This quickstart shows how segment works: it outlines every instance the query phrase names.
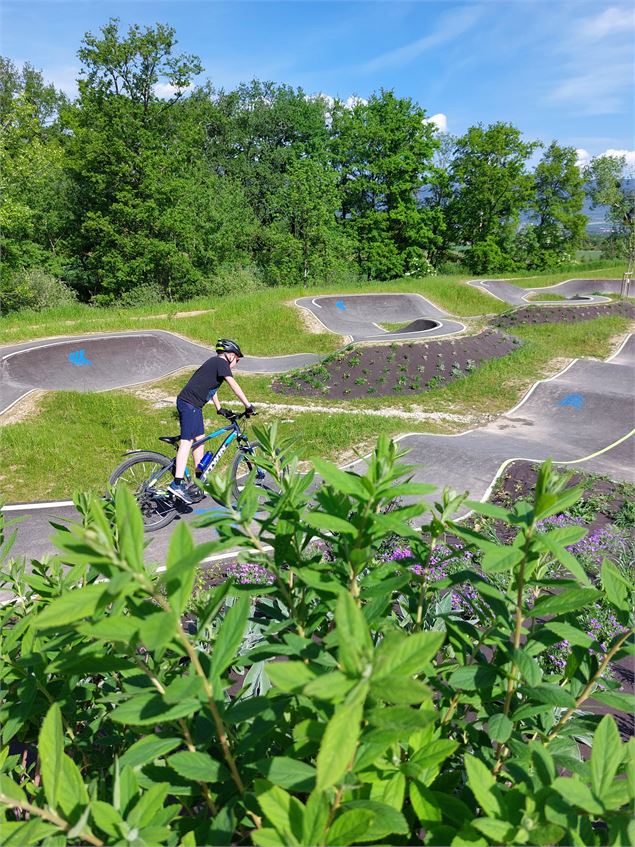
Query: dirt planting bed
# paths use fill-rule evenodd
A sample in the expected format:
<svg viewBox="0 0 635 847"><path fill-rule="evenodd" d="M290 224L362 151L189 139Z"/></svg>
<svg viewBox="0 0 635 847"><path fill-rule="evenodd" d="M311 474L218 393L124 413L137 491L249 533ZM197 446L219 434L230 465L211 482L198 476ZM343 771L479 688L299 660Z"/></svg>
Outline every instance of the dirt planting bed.
<svg viewBox="0 0 635 847"><path fill-rule="evenodd" d="M565 323L594 320L601 317L626 317L630 319L635 319L635 305L625 302L618 302L605 305L591 304L587 306L527 306L502 315L493 321L494 325L500 328L509 329L524 324Z"/></svg>
<svg viewBox="0 0 635 847"><path fill-rule="evenodd" d="M365 347L349 347L325 359L317 365L276 378L272 384L273 389L281 394L338 399L356 399L372 397L409 396L423 393L427 390L445 385L470 374L482 363L505 356L517 347L519 340L489 328L478 335L421 343L405 343Z"/></svg>

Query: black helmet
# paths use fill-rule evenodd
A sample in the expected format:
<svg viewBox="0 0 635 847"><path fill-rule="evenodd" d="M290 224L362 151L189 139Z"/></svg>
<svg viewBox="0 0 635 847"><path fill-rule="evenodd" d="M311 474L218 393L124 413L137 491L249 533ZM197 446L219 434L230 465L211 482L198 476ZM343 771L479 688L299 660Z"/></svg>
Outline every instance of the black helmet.
<svg viewBox="0 0 635 847"><path fill-rule="evenodd" d="M243 355L238 344L233 341L229 339L219 339L216 344L215 348L217 353L229 352L233 353L239 357L237 358L242 358Z"/></svg>

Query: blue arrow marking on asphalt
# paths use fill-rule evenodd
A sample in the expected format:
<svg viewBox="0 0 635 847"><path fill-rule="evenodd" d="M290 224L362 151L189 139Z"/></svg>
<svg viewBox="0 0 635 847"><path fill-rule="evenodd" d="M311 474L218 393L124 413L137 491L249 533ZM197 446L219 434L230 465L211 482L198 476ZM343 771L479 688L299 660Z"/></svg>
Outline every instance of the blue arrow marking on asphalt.
<svg viewBox="0 0 635 847"><path fill-rule="evenodd" d="M88 360L85 355L85 350L83 348L78 351L74 351L68 354L68 358L71 363L76 366L88 366L92 365L92 361Z"/></svg>
<svg viewBox="0 0 635 847"><path fill-rule="evenodd" d="M343 300L337 300L335 304L338 309L342 310L346 310L346 306Z"/></svg>
<svg viewBox="0 0 635 847"><path fill-rule="evenodd" d="M560 401L558 405L564 407L568 406L578 410L582 408L584 404L584 399L582 395L573 393L567 395Z"/></svg>

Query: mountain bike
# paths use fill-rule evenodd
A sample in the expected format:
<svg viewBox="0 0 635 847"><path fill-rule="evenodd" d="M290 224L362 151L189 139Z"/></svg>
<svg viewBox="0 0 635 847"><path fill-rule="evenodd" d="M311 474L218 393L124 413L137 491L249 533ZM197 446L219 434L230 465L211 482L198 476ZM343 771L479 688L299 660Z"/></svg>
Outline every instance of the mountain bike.
<svg viewBox="0 0 635 847"><path fill-rule="evenodd" d="M125 453L129 458L116 468L108 480L112 490L116 485L126 485L135 497L140 507L146 531L151 532L165 527L182 511L190 512L191 508L179 501L167 489L172 480L176 459L154 451L132 450ZM192 450L215 438L226 435L214 454L210 463L201 476L199 481L204 482L232 443L237 451L231 466L232 496L237 501L251 474L259 492L258 498L261 503L267 500L270 492L279 490L275 482L267 472L258 466L256 456L259 446L258 442L250 442L238 422L248 415L244 412L231 415L227 425L204 436L192 444ZM178 448L181 436L159 436L159 440ZM187 468L184 475L188 483L192 481Z"/></svg>

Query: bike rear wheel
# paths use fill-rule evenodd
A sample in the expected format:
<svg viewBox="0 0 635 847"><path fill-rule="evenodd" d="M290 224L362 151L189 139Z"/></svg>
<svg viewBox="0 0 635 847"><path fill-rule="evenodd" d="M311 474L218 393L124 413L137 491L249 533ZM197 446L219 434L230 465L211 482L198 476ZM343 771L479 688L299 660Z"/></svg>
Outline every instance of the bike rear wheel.
<svg viewBox="0 0 635 847"><path fill-rule="evenodd" d="M278 493L280 489L278 484L271 474L258 466L256 455L261 446L256 442L249 444L249 450L240 450L235 457L232 466L232 497L237 501L249 480L250 476L253 472L253 483L256 488L259 505L263 506L269 499L272 493Z"/></svg>
<svg viewBox="0 0 635 847"><path fill-rule="evenodd" d="M152 532L166 526L175 518L177 511L174 500L166 490L172 479L170 472L174 460L156 452L141 452L132 455L116 468L109 480L110 486L125 485L137 501L141 510L145 531Z"/></svg>

